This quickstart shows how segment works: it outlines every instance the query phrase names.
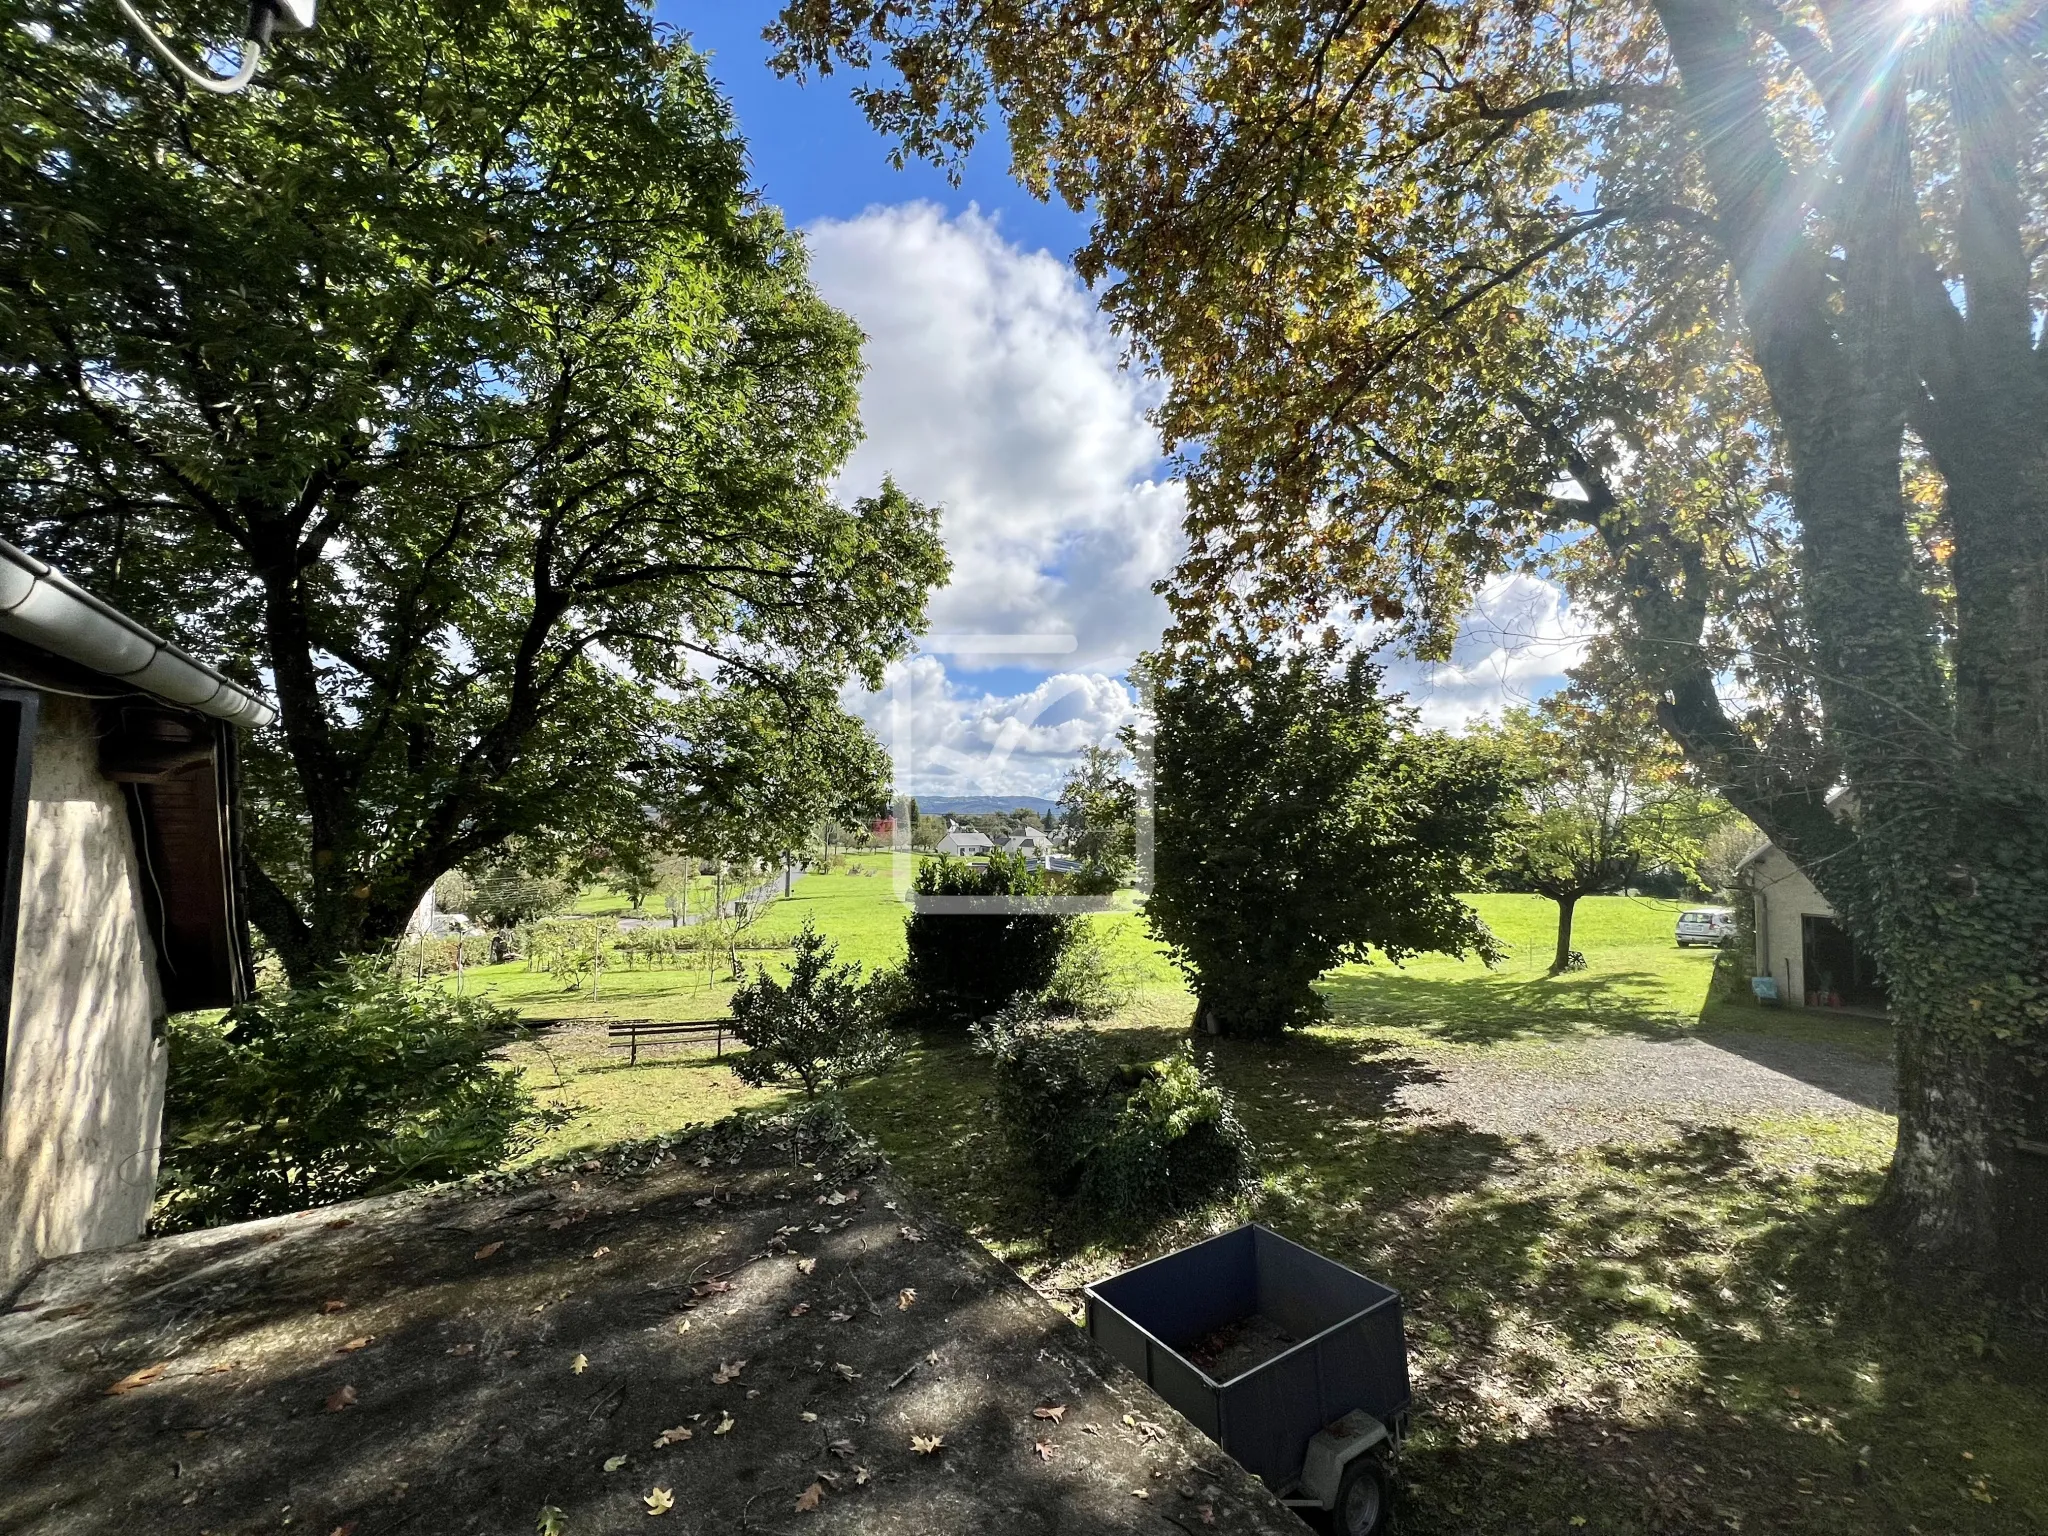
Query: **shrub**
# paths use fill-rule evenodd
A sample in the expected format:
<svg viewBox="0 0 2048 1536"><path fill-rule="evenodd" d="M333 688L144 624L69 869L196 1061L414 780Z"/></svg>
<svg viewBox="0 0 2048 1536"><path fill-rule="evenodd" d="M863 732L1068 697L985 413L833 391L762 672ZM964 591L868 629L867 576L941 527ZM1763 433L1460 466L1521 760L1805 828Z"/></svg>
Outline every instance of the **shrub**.
<svg viewBox="0 0 2048 1536"><path fill-rule="evenodd" d="M492 1064L488 1052L517 1026L513 1016L489 1003L395 980L384 962L358 960L308 986L264 992L215 1021L187 1015L172 1021L164 1160L156 1222L161 1230L182 1230L269 1215L463 1175L494 1166L516 1149L533 1108L515 1073Z"/></svg>
<svg viewBox="0 0 2048 1536"><path fill-rule="evenodd" d="M900 1052L900 1042L881 1017L873 983L864 984L858 963L837 963L835 947L808 922L794 942L788 983L778 982L764 966L735 992L730 1005L736 1033L751 1049L732 1063L735 1074L755 1087L795 1080L808 1097L814 1097L819 1089L885 1070Z"/></svg>
<svg viewBox="0 0 2048 1536"><path fill-rule="evenodd" d="M1030 870L1022 856L995 853L983 867L948 858L926 861L915 875L913 890L920 897L1001 898L989 904L997 910L961 912L916 911L906 919L905 981L913 1001L909 1021L925 1027L964 1028L996 1012L1017 995L1037 996L1049 986L1076 928L1073 916L1041 909L1048 892L1043 874Z"/></svg>
<svg viewBox="0 0 2048 1536"><path fill-rule="evenodd" d="M1045 1011L1056 1017L1093 1020L1109 1017L1130 1000L1133 990L1128 978L1120 971L1109 951L1088 923L1076 923L1041 996Z"/></svg>
<svg viewBox="0 0 2048 1536"><path fill-rule="evenodd" d="M1053 1023L1036 1006L1020 1001L977 1027L976 1042L994 1058L994 1111L1008 1145L1042 1192L1087 1219L1112 1227L1134 1227L1211 1202L1247 1187L1255 1173L1255 1152L1228 1099L1185 1043L1166 1060L1146 1064L1115 1062L1101 1033L1087 1027Z"/></svg>

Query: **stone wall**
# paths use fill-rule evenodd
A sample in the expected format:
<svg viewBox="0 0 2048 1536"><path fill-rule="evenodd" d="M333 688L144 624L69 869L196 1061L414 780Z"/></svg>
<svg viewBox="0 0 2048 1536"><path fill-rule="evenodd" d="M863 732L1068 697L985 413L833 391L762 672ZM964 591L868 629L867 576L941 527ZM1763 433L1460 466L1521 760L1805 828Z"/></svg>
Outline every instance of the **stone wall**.
<svg viewBox="0 0 2048 1536"><path fill-rule="evenodd" d="M151 1205L158 1157L166 1052L162 1037L163 1006L126 805L120 787L99 776L93 708L83 701L45 694L33 760L4 1094L0 1094L0 1293L42 1258L128 1242L141 1235Z"/></svg>

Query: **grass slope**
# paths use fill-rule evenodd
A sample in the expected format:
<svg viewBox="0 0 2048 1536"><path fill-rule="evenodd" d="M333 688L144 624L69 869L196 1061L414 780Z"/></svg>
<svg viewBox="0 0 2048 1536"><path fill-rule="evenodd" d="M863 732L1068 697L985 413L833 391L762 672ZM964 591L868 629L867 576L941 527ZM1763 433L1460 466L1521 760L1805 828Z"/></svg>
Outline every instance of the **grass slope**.
<svg viewBox="0 0 2048 1536"><path fill-rule="evenodd" d="M1891 1120L1870 1110L1732 1116L1647 1138L1623 1135L1570 1150L1410 1110L1403 1089L1470 1078L1535 1093L1640 1042L1769 1040L1880 1061L1890 1049L1885 1025L1710 1001L1716 956L1672 945L1677 903L1603 897L1581 903L1574 941L1590 960L1586 972L1546 978L1555 908L1537 898L1489 894L1474 901L1510 953L1499 969L1438 957L1343 967L1325 980L1329 1020L1286 1041L1201 1044L1262 1150L1263 1189L1216 1224L1251 1216L1400 1287L1405 1294L1419 1411L1399 1497L1409 1533L1962 1532L1991 1536L2048 1531L2048 1365L2038 1336L1960 1294L1900 1290L1870 1216L1891 1148ZM1080 1284L1200 1234L1191 1223L1123 1242L1061 1231L1033 1201L987 1125L982 1064L958 1041L925 1039L892 1075L853 1088L846 1105L898 1166L1044 1290L1073 1300ZM740 1089L720 1065L691 1057L634 1069L576 1058L552 1093L580 1117L554 1134L557 1149L645 1133L772 1097ZM789 934L809 915L854 959L887 964L900 956L902 914L886 874L813 875L763 919L764 929ZM1138 992L1109 1029L1137 1056L1157 1056L1184 1038L1192 1001L1137 916L1093 918ZM635 1009L707 1017L723 1004L722 987L679 993L657 976L631 982ZM532 1005L542 993L507 976L505 994ZM519 1048L536 1083L547 1069L536 1046Z"/></svg>

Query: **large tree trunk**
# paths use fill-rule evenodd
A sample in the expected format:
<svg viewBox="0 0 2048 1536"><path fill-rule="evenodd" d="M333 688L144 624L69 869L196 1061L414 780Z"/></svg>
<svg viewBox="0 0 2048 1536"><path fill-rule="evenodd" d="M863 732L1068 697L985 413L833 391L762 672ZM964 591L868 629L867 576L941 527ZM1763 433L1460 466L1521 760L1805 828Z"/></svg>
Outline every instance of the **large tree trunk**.
<svg viewBox="0 0 2048 1536"><path fill-rule="evenodd" d="M1961 249L1969 302L1959 315L1922 247L1908 145L1906 87L1881 7L1829 9L1833 48L1820 78L1836 128L1839 257L1802 233L1805 194L1774 145L1747 21L1733 0L1659 0L1760 366L1781 421L1801 528L1801 574L1827 734L1854 797L1839 807L1848 835L1837 840L1804 814L1780 827L1769 795L1733 796L1797 860L1877 958L1891 989L1899 1050L1899 1139L1888 1191L1892 1216L1913 1255L2003 1271L2048 1273L2048 1171L2033 1163L2048 1136L2048 461L2040 434L2048 363L2033 345L2014 183L2017 140L1996 106L2007 86L1963 49L1956 95L1966 208ZM1900 477L1908 411L1948 481L1956 585L1951 684L1940 652L1943 636L1910 543Z"/></svg>

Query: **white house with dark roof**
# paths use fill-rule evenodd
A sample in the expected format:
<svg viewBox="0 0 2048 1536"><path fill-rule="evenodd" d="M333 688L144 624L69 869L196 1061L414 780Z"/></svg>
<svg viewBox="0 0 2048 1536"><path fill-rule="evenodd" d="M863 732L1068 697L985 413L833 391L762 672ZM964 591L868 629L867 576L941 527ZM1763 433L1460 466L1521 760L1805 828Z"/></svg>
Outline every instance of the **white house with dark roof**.
<svg viewBox="0 0 2048 1536"><path fill-rule="evenodd" d="M985 856L992 851L994 845L986 835L974 830L957 828L949 824L948 831L937 844L936 851L943 855L972 858Z"/></svg>

